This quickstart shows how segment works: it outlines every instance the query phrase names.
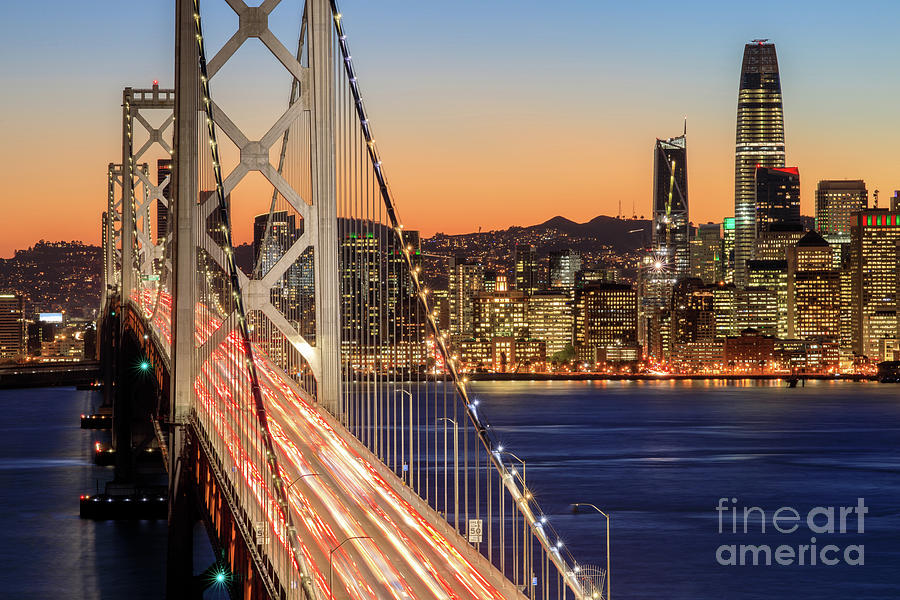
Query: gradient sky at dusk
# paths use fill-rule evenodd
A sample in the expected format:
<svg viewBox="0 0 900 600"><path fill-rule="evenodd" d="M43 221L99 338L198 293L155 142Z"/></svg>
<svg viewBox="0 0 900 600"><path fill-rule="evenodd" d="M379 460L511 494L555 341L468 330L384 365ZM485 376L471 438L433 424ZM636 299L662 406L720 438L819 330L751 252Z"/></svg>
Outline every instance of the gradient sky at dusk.
<svg viewBox="0 0 900 600"><path fill-rule="evenodd" d="M560 214L581 222L600 214L632 213L649 214L653 138L678 135L687 115L689 147L689 195L692 221L720 220L733 212L734 124L742 44L756 37L775 41L782 75L788 164L801 167L803 213L812 214L814 185L821 178L862 178L886 200L900 184L898 169L898 80L900 3L893 1L650 2L468 0L411 2L407 0L345 0L341 5L363 91L392 186L407 227L451 233L535 223ZM107 162L120 162L121 92L124 86L172 85L173 1L45 0L5 4L0 30L0 178L0 257L42 238L99 242L100 214L105 205ZM245 60L229 76L250 92L232 106L237 117L261 118L253 91L274 81L271 97L285 103L290 84L276 66L270 71L244 68ZM290 48L296 36L298 0L284 2L272 26ZM229 19L209 14L209 40L233 26ZM236 239L249 238L249 223Z"/></svg>

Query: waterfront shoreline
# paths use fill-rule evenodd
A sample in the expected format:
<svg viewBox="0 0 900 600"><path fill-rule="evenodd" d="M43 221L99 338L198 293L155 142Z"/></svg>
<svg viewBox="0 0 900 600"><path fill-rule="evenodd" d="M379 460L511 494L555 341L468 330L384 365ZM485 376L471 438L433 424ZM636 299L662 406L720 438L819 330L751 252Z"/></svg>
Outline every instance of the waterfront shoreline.
<svg viewBox="0 0 900 600"><path fill-rule="evenodd" d="M664 375L642 374L565 373L470 373L465 375L472 381L583 381L603 380L612 381L681 381L710 380L733 381L747 380L764 381L783 381L787 383L790 379L834 381L850 381L854 382L867 381L878 382L877 375L801 375L793 376L781 374L777 375L753 374L729 375L694 374L668 374Z"/></svg>

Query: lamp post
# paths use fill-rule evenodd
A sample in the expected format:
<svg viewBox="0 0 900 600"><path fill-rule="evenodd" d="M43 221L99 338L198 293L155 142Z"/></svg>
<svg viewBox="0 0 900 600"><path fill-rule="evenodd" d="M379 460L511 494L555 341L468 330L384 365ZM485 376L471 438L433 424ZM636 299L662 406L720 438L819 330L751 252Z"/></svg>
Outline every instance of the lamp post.
<svg viewBox="0 0 900 600"><path fill-rule="evenodd" d="M458 471L458 424L454 419L447 417L441 417L437 421L447 421L453 423L454 429L454 526L459 530L459 494ZM445 475L447 467L446 450L447 446L446 435L446 428L445 426L444 443L445 465ZM446 487L446 475L445 478L445 511L447 502L446 498L447 492Z"/></svg>
<svg viewBox="0 0 900 600"><path fill-rule="evenodd" d="M373 539L369 536L352 536L345 539L329 551L329 592L330 600L334 600L333 579L333 554L346 543L352 540L367 539Z"/></svg>
<svg viewBox="0 0 900 600"><path fill-rule="evenodd" d="M575 503L572 505L573 509L573 514L577 514L579 507L588 507L593 509L606 518L606 547L607 570L606 574L607 588L607 600L610 600L611 590L610 557L610 516L595 505L590 503Z"/></svg>
<svg viewBox="0 0 900 600"><path fill-rule="evenodd" d="M531 549L532 536L528 536L528 531L525 514L523 511L522 520L522 549L523 555L522 574L526 586L530 591L529 596L533 598L533 591L530 584L531 578L530 558L532 554ZM511 452L502 450L502 447L495 451L497 455L506 455L518 462L522 465L522 499L526 504L531 498L531 493L527 490L526 467L526 461ZM516 515L513 511L513 531L516 532ZM516 534L514 532L513 539L515 547ZM515 475L515 468L512 473Z"/></svg>

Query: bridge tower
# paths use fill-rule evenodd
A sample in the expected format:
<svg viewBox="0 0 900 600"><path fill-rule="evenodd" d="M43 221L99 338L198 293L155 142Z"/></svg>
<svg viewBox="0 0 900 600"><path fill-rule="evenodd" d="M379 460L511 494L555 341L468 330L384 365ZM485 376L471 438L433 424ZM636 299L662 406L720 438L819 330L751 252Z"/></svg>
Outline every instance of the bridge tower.
<svg viewBox="0 0 900 600"><path fill-rule="evenodd" d="M200 0L175 0L175 90L124 90L120 200L111 192L105 228L107 281L118 285L122 327L143 334L128 339L165 362L167 401L153 419L167 457L169 484L168 596L181 598L192 585L192 526L203 518L220 565L235 575L230 592L248 598L317 598L333 584L322 576L341 540L320 538L323 529L363 539L357 517L376 518L366 495L351 491L343 498L360 504L330 518L300 490L302 477L319 477L321 498L344 486L341 476L359 467L358 480L398 500L385 504L400 535L416 523L438 570L455 569L489 577L504 596L550 599L553 586L584 597L576 576L579 568L540 509L525 479L525 462L503 447L470 396L458 351L437 326L437 312L421 277L417 234L402 229L363 104L339 10L333 0L305 0L296 52L290 52L275 34L284 20L276 0L249 7L245 0L203 0L203 8L233 11L238 24L218 49L207 42ZM262 50L286 73L291 86L287 107L259 136L237 122L219 84L236 54L248 44ZM147 146L134 150L135 120L146 128L152 145L173 122L171 228L161 244L152 240L148 203L161 197L162 182L153 187L140 160ZM233 238L247 198L234 190L252 176L272 189L268 209L254 218L253 255L249 262ZM139 111L163 100L173 116L155 130L137 116ZM437 535L462 553L465 565L439 565L447 555ZM330 457L316 455L324 447L345 449ZM343 505L334 496L324 507Z"/></svg>
<svg viewBox="0 0 900 600"><path fill-rule="evenodd" d="M173 184L174 237L171 242L172 271L168 281L172 295L171 325L170 450L170 596L189 577L188 538L192 510L184 479L193 445L191 434L197 399L195 383L204 364L238 332L247 355L252 344L265 343L251 333L264 328L280 333L286 347L268 351L282 358L282 368L296 376L322 407L337 415L341 406L341 323L335 161L333 11L329 0L306 0L296 52L289 51L270 29L270 17L281 0L266 0L258 6L249 6L242 0L225 0L238 18L238 27L214 56L206 56L199 0L176 0ZM248 40L258 40L286 71L291 80L289 105L260 138L252 139L216 101L210 90L218 81L216 77ZM249 273L236 264L231 218L233 190L251 173L259 173L272 188L272 198L254 268ZM276 298L287 278L313 278L312 297L286 306ZM272 451L267 471L277 496L286 502L286 494ZM194 332L213 306L216 323L200 341ZM303 154L309 172L291 173L285 162L298 161L295 153ZM261 412L258 428L264 444L272 444ZM250 366L252 391L261 407L255 368ZM291 230L285 236L283 227L272 223L286 214ZM266 250L280 235L278 252L269 257ZM292 560L303 566L298 548L291 548ZM309 578L302 575L299 583L311 595ZM270 158L280 143L280 154L276 166ZM203 7L223 8L226 2L210 2ZM265 585L272 593L277 585L273 580ZM293 527L282 506L283 518ZM219 149L229 145L231 155Z"/></svg>

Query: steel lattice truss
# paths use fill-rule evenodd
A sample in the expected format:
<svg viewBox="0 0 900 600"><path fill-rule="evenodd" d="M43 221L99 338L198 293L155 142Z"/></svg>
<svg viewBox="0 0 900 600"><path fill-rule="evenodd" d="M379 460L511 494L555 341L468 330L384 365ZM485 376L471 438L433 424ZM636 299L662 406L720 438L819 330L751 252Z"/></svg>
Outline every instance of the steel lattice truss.
<svg viewBox="0 0 900 600"><path fill-rule="evenodd" d="M297 51L292 54L269 28L278 0L251 7L242 0L224 0L239 22L221 48L207 60L199 0L177 0L176 90L124 89L122 164L109 166L107 212L102 224L107 288L140 305L173 364L169 446L174 460L184 449L178 428L190 426L199 434L256 565L262 585L272 597L323 598L335 595L330 570L334 551L349 539L364 539L363 522L394 548L338 557L341 581L352 595L360 564L386 578L381 584L408 597L470 594L479 598L582 598L597 587L563 546L525 479L524 461L504 449L471 396L450 338L439 330L436 309L416 258L418 237L403 229L383 170L350 54L342 18L333 0L307 0L301 15ZM256 140L218 103L210 85L247 42L255 38L284 69L291 86L288 104ZM271 184L272 198L253 269L237 268L231 216L231 193L254 172ZM174 202L165 199L170 177L152 183L145 157L155 147L174 158ZM306 266L314 273L314 314L299 312L277 299L306 284ZM155 240L150 221L153 204L163 203L177 222ZM236 159L227 171L221 161L219 142L234 144ZM166 118L154 128L145 112L167 110ZM315 487L300 480L309 475L329 480ZM134 150L136 126L148 139ZM407 582L399 566L407 564L415 582ZM283 214L280 234L272 221ZM271 158L281 143L277 165Z"/></svg>

